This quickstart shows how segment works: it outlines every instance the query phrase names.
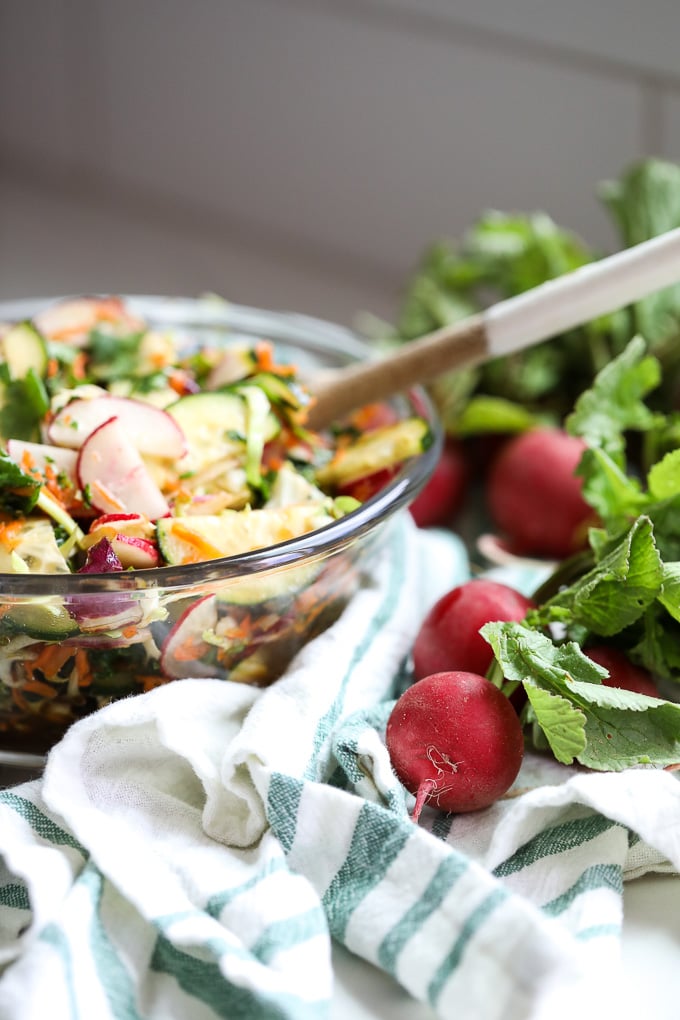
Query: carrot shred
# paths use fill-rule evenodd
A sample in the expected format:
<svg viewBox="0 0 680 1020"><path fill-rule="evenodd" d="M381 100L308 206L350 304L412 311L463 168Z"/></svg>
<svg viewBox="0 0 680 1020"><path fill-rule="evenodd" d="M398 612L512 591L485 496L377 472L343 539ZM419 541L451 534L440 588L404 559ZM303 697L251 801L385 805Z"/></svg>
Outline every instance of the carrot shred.
<svg viewBox="0 0 680 1020"><path fill-rule="evenodd" d="M182 562L198 562L202 559L209 558L219 558L223 556L224 552L205 540L190 529L178 522L173 525L173 530L176 537L187 544L193 547L193 552Z"/></svg>
<svg viewBox="0 0 680 1020"><path fill-rule="evenodd" d="M0 523L0 542L9 552L16 548L20 541L22 526L22 522L18 520Z"/></svg>
<svg viewBox="0 0 680 1020"><path fill-rule="evenodd" d="M105 497L115 509L117 511L123 511L125 508L123 504L114 496L108 488L98 481L92 482L92 488L101 496Z"/></svg>
<svg viewBox="0 0 680 1020"><path fill-rule="evenodd" d="M256 344L254 350L257 370L282 376L290 376L295 374L295 366L291 365L278 365L274 359L273 350L273 346L270 342L262 340Z"/></svg>
<svg viewBox="0 0 680 1020"><path fill-rule="evenodd" d="M79 687L85 687L91 685L93 679L93 675L88 656L87 651L83 649L77 649L75 656L75 670Z"/></svg>
<svg viewBox="0 0 680 1020"><path fill-rule="evenodd" d="M73 650L60 644L45 644L36 658L25 662L25 668L32 678L34 674L38 670L46 676L51 677L56 675L61 668L73 654Z"/></svg>
<svg viewBox="0 0 680 1020"><path fill-rule="evenodd" d="M87 360L85 352L79 352L74 358L72 364L72 372L75 379L81 380L86 377L86 366Z"/></svg>
<svg viewBox="0 0 680 1020"><path fill-rule="evenodd" d="M23 686L23 691L34 694L40 695L44 698L50 700L56 696L57 692L55 689L45 682L35 679L29 679Z"/></svg>
<svg viewBox="0 0 680 1020"><path fill-rule="evenodd" d="M190 636L185 639L177 648L173 648L173 655L176 660L182 662L194 661L200 659L205 652L207 645L201 638L197 638Z"/></svg>

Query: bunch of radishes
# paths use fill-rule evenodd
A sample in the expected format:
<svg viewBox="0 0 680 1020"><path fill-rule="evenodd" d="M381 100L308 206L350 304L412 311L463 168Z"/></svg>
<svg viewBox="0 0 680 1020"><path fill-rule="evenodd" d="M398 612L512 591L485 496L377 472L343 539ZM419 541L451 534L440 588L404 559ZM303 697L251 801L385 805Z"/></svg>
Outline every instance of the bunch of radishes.
<svg viewBox="0 0 680 1020"><path fill-rule="evenodd" d="M485 808L507 793L517 777L523 760L524 738L521 713L527 700L523 688L505 684L492 671L493 649L479 631L487 622L522 621L534 603L512 587L487 579L475 579L454 588L435 604L422 624L413 649L414 682L397 701L387 724L386 742L394 770L405 787L416 797L413 819L417 821L426 802L447 812L465 812ZM505 441L490 466L484 483L488 511L507 545L514 553L544 558L563 559L586 545L588 526L593 523L593 511L581 495L581 482L575 472L586 444L558 428L537 428ZM411 510L418 524L442 523L462 500L465 472L459 446L448 443L439 470ZM610 672L603 683L655 697L659 694L650 674L611 646L597 645L583 651Z"/></svg>

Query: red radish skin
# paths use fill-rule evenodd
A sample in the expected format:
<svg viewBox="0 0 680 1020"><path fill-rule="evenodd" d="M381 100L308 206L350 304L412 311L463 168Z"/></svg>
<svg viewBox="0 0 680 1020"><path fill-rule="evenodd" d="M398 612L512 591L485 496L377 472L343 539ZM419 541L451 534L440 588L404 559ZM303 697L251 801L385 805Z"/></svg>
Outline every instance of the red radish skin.
<svg viewBox="0 0 680 1020"><path fill-rule="evenodd" d="M480 628L488 622L505 621L521 621L534 603L510 586L484 579L474 579L454 588L437 601L424 620L414 643L413 658L415 677L420 679L430 674L450 670L461 670L484 675L488 670L493 658L492 647L479 633Z"/></svg>
<svg viewBox="0 0 680 1020"><path fill-rule="evenodd" d="M149 474L137 449L132 443L118 419L114 417L105 422L93 431L83 444L78 455L77 472L79 483L83 490L90 489L92 506L105 515L109 513L134 513L154 521L170 512L167 501Z"/></svg>
<svg viewBox="0 0 680 1020"><path fill-rule="evenodd" d="M544 558L565 558L586 545L588 526L595 523L595 513L582 496L582 481L574 474L587 444L557 428L537 428L511 439L502 449L492 464L487 477L486 494L489 512L497 527L509 540L513 553Z"/></svg>
<svg viewBox="0 0 680 1020"><path fill-rule="evenodd" d="M96 429L113 417L118 418L130 440L141 453L159 457L179 459L187 452L186 439L179 425L169 413L142 400L107 395L90 399L76 399L71 401L56 414L48 428L48 437L59 446L79 449Z"/></svg>
<svg viewBox="0 0 680 1020"><path fill-rule="evenodd" d="M602 680L603 684L610 687L619 688L656 698L661 698L660 693L651 673L642 667L636 665L620 650L610 646L603 645L585 648L584 653L593 661L608 670L610 676Z"/></svg>
<svg viewBox="0 0 680 1020"><path fill-rule="evenodd" d="M446 812L462 813L480 810L494 803L508 791L517 777L523 759L524 745L522 729L516 712L504 694L483 676L463 671L439 672L422 679L408 688L395 704L387 723L386 742L393 768L400 781L417 798L412 817L416 823L426 802Z"/></svg>
<svg viewBox="0 0 680 1020"><path fill-rule="evenodd" d="M462 506L467 492L468 472L466 461L458 444L449 441L445 445L431 478L410 506L410 512L417 525L422 528L441 525L450 524Z"/></svg>

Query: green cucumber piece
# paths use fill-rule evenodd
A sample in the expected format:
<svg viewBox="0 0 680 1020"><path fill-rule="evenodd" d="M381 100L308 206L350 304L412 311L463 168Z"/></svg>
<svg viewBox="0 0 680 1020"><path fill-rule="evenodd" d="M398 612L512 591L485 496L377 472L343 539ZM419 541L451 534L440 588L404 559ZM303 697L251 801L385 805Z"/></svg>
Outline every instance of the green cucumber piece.
<svg viewBox="0 0 680 1020"><path fill-rule="evenodd" d="M71 572L69 567L58 545L53 527L50 520L27 518L20 521L12 522L12 535L11 542L0 542L0 573L62 574Z"/></svg>
<svg viewBox="0 0 680 1020"><path fill-rule="evenodd" d="M179 461L179 470L186 478L212 471L221 464L235 463L245 469L245 479L251 489L260 487L260 461L264 444L280 432L280 423L271 410L268 400L262 391L257 390L251 394L250 390L242 395L235 392L215 392L190 394L165 408L181 428L187 441L188 453ZM233 484L213 477L212 485L219 487L224 484L231 490ZM262 398L256 402L253 397Z"/></svg>
<svg viewBox="0 0 680 1020"><path fill-rule="evenodd" d="M233 555L273 545L332 523L333 519L324 506L309 502L288 507L256 510L246 512L226 510L219 515L194 516L179 518L160 518L156 526L159 548L165 561L171 564L180 564L202 559ZM277 568L268 576L236 578L232 584L226 581L219 597L220 601L241 605L253 605L292 594L307 586L319 574L320 564L316 563L293 564Z"/></svg>
<svg viewBox="0 0 680 1020"><path fill-rule="evenodd" d="M78 632L78 625L62 604L55 602L53 595L43 597L36 597L29 602L13 605L7 611L3 620L16 632L26 634L37 640L50 641L60 641Z"/></svg>
<svg viewBox="0 0 680 1020"><path fill-rule="evenodd" d="M393 425L367 432L352 445L342 449L329 462L318 469L315 478L316 483L323 488L330 486L340 486L370 475L380 470L395 466L411 457L416 456L428 449L433 439L431 430L427 422L419 417L412 417Z"/></svg>
<svg viewBox="0 0 680 1020"><path fill-rule="evenodd" d="M167 412L171 414L183 430L190 447L195 444L205 447L213 443L218 446L227 438L242 444L246 442L248 426L248 405L246 400L236 393L216 392L195 393L183 397L166 407ZM265 442L273 438L280 432L280 425L275 415L270 412L266 417L264 432Z"/></svg>
<svg viewBox="0 0 680 1020"><path fill-rule="evenodd" d="M24 379L32 369L38 377L42 378L46 376L48 364L48 352L45 340L36 328L29 322L25 321L12 326L2 338L1 349L3 359L7 365L11 379Z"/></svg>

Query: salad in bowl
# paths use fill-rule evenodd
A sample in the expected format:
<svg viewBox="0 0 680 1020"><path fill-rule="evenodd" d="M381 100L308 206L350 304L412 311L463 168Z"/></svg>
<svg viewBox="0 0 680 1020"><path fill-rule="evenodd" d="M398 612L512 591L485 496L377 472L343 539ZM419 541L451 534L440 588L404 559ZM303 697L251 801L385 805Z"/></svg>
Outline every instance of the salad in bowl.
<svg viewBox="0 0 680 1020"><path fill-rule="evenodd" d="M180 678L209 676L264 686L278 677L299 648L335 620L367 572L387 521L416 497L434 469L442 442L434 415L422 391L362 409L321 432L307 428L306 417L314 398L304 381L322 368L337 367L368 354L353 334L317 320L247 309L210 298L199 300L106 296L85 297L0 306L0 741L5 748L43 752L74 720L113 700Z"/></svg>

